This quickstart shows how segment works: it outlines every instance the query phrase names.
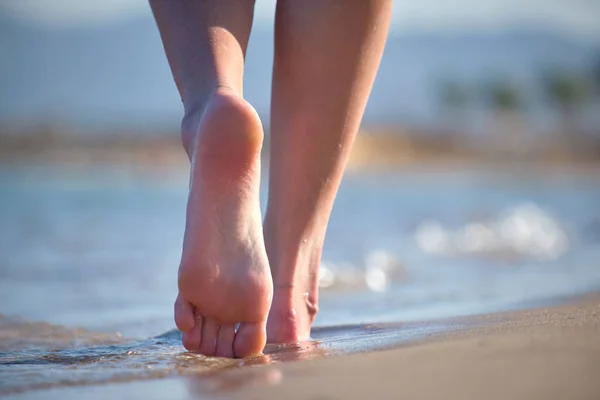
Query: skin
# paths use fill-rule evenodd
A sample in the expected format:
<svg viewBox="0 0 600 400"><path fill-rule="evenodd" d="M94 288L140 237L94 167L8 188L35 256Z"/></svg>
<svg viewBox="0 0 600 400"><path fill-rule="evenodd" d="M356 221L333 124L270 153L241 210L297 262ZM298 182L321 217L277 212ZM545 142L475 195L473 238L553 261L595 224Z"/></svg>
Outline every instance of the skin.
<svg viewBox="0 0 600 400"><path fill-rule="evenodd" d="M260 155L263 139L261 121L252 106L243 99L242 86L245 54L252 23L254 3L249 0L165 1L151 0L151 4L185 112L182 122L182 142L191 162L190 184L182 258L179 270L179 294L175 303L175 320L186 348L209 356L242 357L260 353L267 342L283 343L307 340L318 309L318 270L329 217L351 147L358 130L382 54L391 15L391 0L278 0L276 13L271 118L271 157L268 205L263 228L259 207Z"/></svg>

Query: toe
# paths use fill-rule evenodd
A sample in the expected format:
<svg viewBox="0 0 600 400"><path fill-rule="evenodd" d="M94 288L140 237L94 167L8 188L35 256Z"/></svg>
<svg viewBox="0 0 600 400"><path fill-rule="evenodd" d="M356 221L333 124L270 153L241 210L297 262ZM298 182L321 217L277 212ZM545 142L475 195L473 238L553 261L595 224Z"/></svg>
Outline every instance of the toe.
<svg viewBox="0 0 600 400"><path fill-rule="evenodd" d="M180 331L185 332L190 331L195 325L194 315L194 311L192 305L188 302L180 295L178 295L175 302L174 307L174 315L175 323L177 327Z"/></svg>
<svg viewBox="0 0 600 400"><path fill-rule="evenodd" d="M202 336L203 324L203 317L199 314L195 314L195 319L193 328L190 330L182 332L182 342L185 348L190 351L198 351L200 346Z"/></svg>
<svg viewBox="0 0 600 400"><path fill-rule="evenodd" d="M266 320L265 322L253 323L241 323L235 335L234 344L234 353L236 357L244 357L261 354L266 344Z"/></svg>
<svg viewBox="0 0 600 400"><path fill-rule="evenodd" d="M216 348L215 355L218 357L226 357L231 358L234 356L233 349L233 343L235 334L233 325L220 325L218 331Z"/></svg>
<svg viewBox="0 0 600 400"><path fill-rule="evenodd" d="M215 351L217 339L218 325L216 319L209 317L205 317L202 332L202 340L200 345L199 352L207 356L215 356Z"/></svg>

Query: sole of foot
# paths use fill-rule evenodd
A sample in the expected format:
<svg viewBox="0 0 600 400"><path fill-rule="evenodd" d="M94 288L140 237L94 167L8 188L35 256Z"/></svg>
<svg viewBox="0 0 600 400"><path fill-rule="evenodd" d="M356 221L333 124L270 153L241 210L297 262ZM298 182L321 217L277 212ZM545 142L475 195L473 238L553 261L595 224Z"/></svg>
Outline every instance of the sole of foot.
<svg viewBox="0 0 600 400"><path fill-rule="evenodd" d="M273 292L272 281L263 238L259 196L260 172L260 155L263 139L263 131L260 119L251 105L228 89L218 89L211 95L200 115L186 117L182 126L182 138L191 162L190 187L187 207L183 251L178 278L179 294L175 303L175 323L183 333L183 344L189 350L209 356L244 357L261 353L266 343L266 325Z"/></svg>

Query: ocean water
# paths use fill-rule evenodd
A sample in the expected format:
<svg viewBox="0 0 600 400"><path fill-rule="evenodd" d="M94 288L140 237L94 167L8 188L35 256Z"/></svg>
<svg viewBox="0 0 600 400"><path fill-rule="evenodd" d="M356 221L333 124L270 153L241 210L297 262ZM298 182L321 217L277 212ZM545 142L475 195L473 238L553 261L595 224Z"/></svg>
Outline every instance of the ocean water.
<svg viewBox="0 0 600 400"><path fill-rule="evenodd" d="M275 362L381 348L453 328L443 318L513 309L558 302L565 298L600 289L600 187L597 173L550 174L514 168L506 171L435 168L348 174L342 184L328 231L320 277L321 307L313 342L292 346L270 346L265 357L249 360L211 359L185 352L172 322L172 305L176 292L176 274L181 248L187 185L185 173L162 176L131 174L109 168L98 171L67 171L43 166L24 169L2 169L0 176L0 395L67 386L207 373L258 363ZM419 321L435 321L423 328Z"/></svg>

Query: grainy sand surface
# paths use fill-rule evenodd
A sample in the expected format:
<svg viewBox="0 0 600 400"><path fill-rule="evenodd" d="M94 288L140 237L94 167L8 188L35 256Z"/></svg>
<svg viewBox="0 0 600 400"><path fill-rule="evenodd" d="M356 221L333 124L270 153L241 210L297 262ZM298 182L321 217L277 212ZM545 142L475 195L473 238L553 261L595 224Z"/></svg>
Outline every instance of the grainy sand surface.
<svg viewBox="0 0 600 400"><path fill-rule="evenodd" d="M195 377L191 376L107 385L74 387L22 393L11 397L20 399L83 398L198 399L215 398L256 399L403 399L426 398L457 399L600 399L600 295L593 295L558 306L456 319L450 324L458 328L413 341L392 349L348 355L314 358L310 360L259 365Z"/></svg>
<svg viewBox="0 0 600 400"><path fill-rule="evenodd" d="M385 398L396 399L429 398L460 399L469 398L494 399L600 399L600 300L595 296L567 306L471 318L475 327L437 339L390 350L269 367L279 369L281 381L273 385L261 385L237 391L236 398L342 399Z"/></svg>

